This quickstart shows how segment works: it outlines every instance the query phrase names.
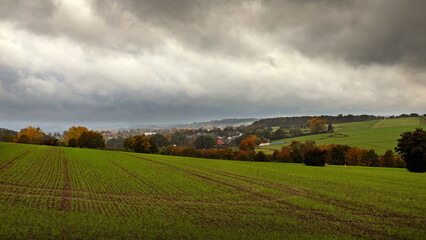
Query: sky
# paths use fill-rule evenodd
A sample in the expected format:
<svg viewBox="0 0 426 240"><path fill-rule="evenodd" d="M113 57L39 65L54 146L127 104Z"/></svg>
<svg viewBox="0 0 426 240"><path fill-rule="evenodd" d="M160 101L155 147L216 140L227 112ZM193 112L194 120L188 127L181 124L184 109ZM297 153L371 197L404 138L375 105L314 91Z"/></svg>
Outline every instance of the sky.
<svg viewBox="0 0 426 240"><path fill-rule="evenodd" d="M0 126L42 125L87 124L94 126L144 124L187 123L227 118L293 116L331 114L377 114L426 113L426 4L425 0L267 0L115 0L0 0Z"/></svg>

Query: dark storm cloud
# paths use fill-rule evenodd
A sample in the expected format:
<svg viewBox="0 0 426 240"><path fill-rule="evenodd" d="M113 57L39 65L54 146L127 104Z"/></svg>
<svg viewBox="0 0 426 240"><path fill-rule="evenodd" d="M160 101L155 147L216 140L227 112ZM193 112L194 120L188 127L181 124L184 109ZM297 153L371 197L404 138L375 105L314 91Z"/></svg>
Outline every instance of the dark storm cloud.
<svg viewBox="0 0 426 240"><path fill-rule="evenodd" d="M107 29L93 29L94 26L73 23L57 9L65 4L55 1L13 1L1 0L0 18L17 24L17 26L41 34L66 35L82 43L125 49L132 51L147 49L164 44L163 38L175 38L187 47L201 53L226 55L230 57L261 57L261 49L257 49L243 35L248 32L261 39L266 39L277 44L290 45L303 54L312 57L332 57L358 64L403 64L410 67L420 68L426 64L426 13L426 1L418 0L374 0L343 1L333 0L324 1L302 0L226 1L222 0L204 1L182 0L178 1L160 0L91 0L91 9L111 27ZM126 14L134 16L129 18Z"/></svg>
<svg viewBox="0 0 426 240"><path fill-rule="evenodd" d="M416 0L383 0L339 1L335 0L325 1L315 1L311 0L299 1L290 0L240 1L152 1L127 0L123 1L113 0L104 1L96 0L93 5L100 15L112 22L121 15L113 12L130 13L137 17L141 22L163 29L191 47L197 47L201 51L216 51L233 56L240 55L253 54L253 50L239 38L238 32L245 29L259 36L271 37L273 41L287 43L294 47L303 54L314 57L325 57L329 56L360 64L404 64L408 66L421 67L426 63L426 13L426 1Z"/></svg>
<svg viewBox="0 0 426 240"><path fill-rule="evenodd" d="M397 0L369 1L294 1L295 6L286 9L286 1L271 2L269 24L276 25L275 29L279 29L279 25L283 24L285 28L295 28L296 33L289 37L291 44L306 55L318 57L330 55L360 64L396 64L400 63L415 67L422 67L426 62L426 51L422 50L426 48L426 16L424 12L426 8L426 1L414 0L401 1Z"/></svg>
<svg viewBox="0 0 426 240"><path fill-rule="evenodd" d="M0 120L28 119L73 120L108 121L151 122L193 121L232 117L269 116L291 114L364 113L396 113L406 111L425 111L426 43L426 1L406 0L325 0L214 0L210 1L122 0L26 1L0 0Z"/></svg>

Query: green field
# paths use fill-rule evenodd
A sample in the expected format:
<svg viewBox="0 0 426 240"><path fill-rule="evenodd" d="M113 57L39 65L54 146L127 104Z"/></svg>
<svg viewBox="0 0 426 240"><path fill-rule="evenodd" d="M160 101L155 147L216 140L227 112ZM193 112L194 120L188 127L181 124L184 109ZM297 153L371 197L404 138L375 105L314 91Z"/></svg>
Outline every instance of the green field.
<svg viewBox="0 0 426 240"><path fill-rule="evenodd" d="M334 129L334 133L328 133L291 138L279 140L274 142L286 142L285 145L289 145L292 140L300 141L313 140L319 145L342 144L367 149L374 149L379 155L383 155L388 149L393 151L397 144L397 140L402 132L408 131L412 131L416 128L424 128L425 124L422 117L412 117L410 118L405 118L389 119L350 123L344 124L337 124L333 125ZM272 146L267 146L257 149L269 154L276 149L280 150L283 145L274 145Z"/></svg>
<svg viewBox="0 0 426 240"><path fill-rule="evenodd" d="M266 163L214 160L94 150L0 143L0 239L40 239L55 238L78 239L290 239L298 238L309 239L351 239L355 238L382 239L423 239L426 234L426 175L411 173L404 169L333 166L319 167L310 167L299 164L279 163Z"/></svg>

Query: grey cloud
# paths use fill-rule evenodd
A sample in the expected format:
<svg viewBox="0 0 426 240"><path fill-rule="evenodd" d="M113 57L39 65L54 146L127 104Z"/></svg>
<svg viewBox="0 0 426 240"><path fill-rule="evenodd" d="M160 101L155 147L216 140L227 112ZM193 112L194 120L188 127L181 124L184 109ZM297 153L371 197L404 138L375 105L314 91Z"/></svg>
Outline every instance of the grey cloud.
<svg viewBox="0 0 426 240"><path fill-rule="evenodd" d="M334 0L326 1L314 1L310 0L300 1L289 0L242 1L140 1L132 0L122 1L110 0L106 1L95 1L94 7L100 15L106 18L110 17L108 9L112 6L123 12L129 12L145 23L161 28L184 43L189 47L212 54L218 53L231 56L252 57L261 54L246 42L240 38L241 31L248 32L259 37L271 38L278 44L290 45L305 55L312 57L332 57L358 64L366 65L371 64L404 64L408 66L421 67L426 63L426 54L424 50L426 46L426 16L424 12L426 8L426 2L418 0L386 0L338 1ZM260 9L249 11L251 5Z"/></svg>
<svg viewBox="0 0 426 240"><path fill-rule="evenodd" d="M95 21L85 24L64 15L60 10L64 3L49 1L1 1L0 18L16 23L20 27L42 34L56 36L65 35L83 44L112 50L138 53L146 51L159 51L165 43L165 39L174 39L189 50L210 56L237 58L264 58L264 51L268 44L277 45L280 50L291 47L309 57L326 58L336 58L356 65L383 64L387 65L402 64L408 67L421 68L426 64L426 14L426 2L421 0L373 0L347 1L331 0L323 1L305 0L301 1L291 0L232 0L198 1L182 0L178 1L158 0L89 0L91 10L100 16L103 23Z"/></svg>
<svg viewBox="0 0 426 240"><path fill-rule="evenodd" d="M17 24L20 28L31 29L32 31L39 32L45 34L51 34L51 29L49 28L50 22L54 14L56 9L56 5L54 1L48 0L34 0L30 1L20 0L0 0L0 19L4 21L10 21Z"/></svg>
<svg viewBox="0 0 426 240"><path fill-rule="evenodd" d="M0 120L35 119L66 120L152 122L194 121L233 117L248 117L308 114L367 113L391 113L409 111L424 111L425 71L422 66L425 61L425 18L421 13L424 8L424 1L369 0L351 1L332 0L324 1L308 0L220 1L179 1L93 0L85 2L82 12L73 12L69 5L72 1L10 1L0 0L0 4L10 10L0 9L0 20L11 24L6 26L0 23L0 50L5 49L8 53L17 55L14 62L0 56Z"/></svg>
<svg viewBox="0 0 426 240"><path fill-rule="evenodd" d="M302 53L311 57L333 57L357 64L367 65L372 64L403 64L409 67L422 67L426 62L426 54L424 50L426 46L426 16L424 12L426 8L426 2L418 0L401 1L397 0L367 0L363 1L264 1L265 17L263 22L272 34L276 34L281 41L289 43Z"/></svg>

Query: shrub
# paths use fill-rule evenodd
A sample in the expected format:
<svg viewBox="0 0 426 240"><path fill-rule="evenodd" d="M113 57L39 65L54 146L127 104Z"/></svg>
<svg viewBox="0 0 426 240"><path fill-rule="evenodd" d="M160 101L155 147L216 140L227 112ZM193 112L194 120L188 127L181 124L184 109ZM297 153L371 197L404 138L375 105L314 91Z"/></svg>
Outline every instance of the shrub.
<svg viewBox="0 0 426 240"><path fill-rule="evenodd" d="M316 148L305 153L304 160L305 165L312 166L324 166L325 164L325 162L327 151Z"/></svg>
<svg viewBox="0 0 426 240"><path fill-rule="evenodd" d="M259 151L255 156L254 160L256 161L263 162L268 161L268 157L265 155L263 151Z"/></svg>
<svg viewBox="0 0 426 240"><path fill-rule="evenodd" d="M253 161L254 157L254 154L251 152L243 151L243 150L241 151L237 154L235 158L236 160L247 161Z"/></svg>

